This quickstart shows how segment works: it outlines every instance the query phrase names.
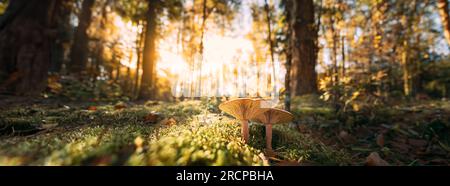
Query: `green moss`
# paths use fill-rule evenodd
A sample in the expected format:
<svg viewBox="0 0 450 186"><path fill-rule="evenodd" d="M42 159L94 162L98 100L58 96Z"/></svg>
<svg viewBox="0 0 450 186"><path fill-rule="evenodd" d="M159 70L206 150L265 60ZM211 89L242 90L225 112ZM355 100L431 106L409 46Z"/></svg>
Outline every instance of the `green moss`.
<svg viewBox="0 0 450 186"><path fill-rule="evenodd" d="M334 149L325 145L319 141L298 132L286 125L274 125L273 130L273 137L272 141L274 150L285 160L307 161L322 165L347 165L351 163L351 160L349 154L341 150ZM251 126L251 145L252 145L259 149L265 149L265 127L262 125L256 124Z"/></svg>
<svg viewBox="0 0 450 186"><path fill-rule="evenodd" d="M149 151L146 155L148 160L148 165L211 165L215 166L228 165L267 165L260 156L261 152L245 144L243 144L239 136L239 127L228 120L224 121L218 121L208 124L204 124L194 121L187 125L174 127L167 130L164 136L158 138L149 145Z"/></svg>
<svg viewBox="0 0 450 186"><path fill-rule="evenodd" d="M87 110L88 105L46 107L37 105L24 108L14 108L0 112L1 121L10 125L26 125L42 127L43 124L54 123L58 124L54 128L43 130L38 133L26 136L14 136L8 135L0 136L0 165L211 165L215 166L224 165L268 165L261 153L264 148L264 128L259 125L252 125L251 130L252 139L250 144L243 144L240 138L240 128L234 119L208 113L207 105L199 101L188 101L176 103L155 103L143 105L134 105L121 109L115 109L113 104L95 105L90 102L89 106L96 106L96 110L92 111ZM347 157L345 153L337 151L286 126L274 126L274 147L283 159L294 160L302 159L328 165L339 165L347 163ZM144 118L151 112L156 112L163 118L176 118L176 126L155 125L147 123ZM135 145L135 141L138 137L142 139L142 144Z"/></svg>

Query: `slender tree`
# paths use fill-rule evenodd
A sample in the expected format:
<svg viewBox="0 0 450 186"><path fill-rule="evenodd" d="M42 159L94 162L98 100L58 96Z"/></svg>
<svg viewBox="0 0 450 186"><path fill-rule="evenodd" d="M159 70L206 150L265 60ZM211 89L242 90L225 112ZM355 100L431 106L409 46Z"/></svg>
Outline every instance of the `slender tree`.
<svg viewBox="0 0 450 186"><path fill-rule="evenodd" d="M270 54L270 58L272 67L272 76L270 76L273 83L273 85L272 86L274 95L272 96L278 96L278 91L276 83L276 78L275 59L275 42L272 36L273 35L272 20L272 11L268 2L268 0L265 0L264 3L264 8L266 15L268 36L267 37L267 41L269 45Z"/></svg>
<svg viewBox="0 0 450 186"><path fill-rule="evenodd" d="M136 51L137 59L136 70L134 80L134 88L133 92L134 98L139 92L139 77L141 67L142 59L142 49L143 41L145 37L145 29L144 27L140 33L136 33L138 34L137 37L136 46L137 44ZM139 23L137 24L142 25L145 27L144 23L139 22Z"/></svg>
<svg viewBox="0 0 450 186"><path fill-rule="evenodd" d="M285 78L285 98L284 102L285 106L285 110L290 111L291 109L291 93L292 89L290 85L291 85L291 77L292 57L292 40L290 36L291 36L292 32L290 22L291 16L289 13L285 12L285 20L289 20L287 21L286 22L286 28L287 26L286 33L286 38L285 45L286 47L285 52L286 58L285 67L286 71ZM284 3L285 8L290 6L289 1L285 1Z"/></svg>

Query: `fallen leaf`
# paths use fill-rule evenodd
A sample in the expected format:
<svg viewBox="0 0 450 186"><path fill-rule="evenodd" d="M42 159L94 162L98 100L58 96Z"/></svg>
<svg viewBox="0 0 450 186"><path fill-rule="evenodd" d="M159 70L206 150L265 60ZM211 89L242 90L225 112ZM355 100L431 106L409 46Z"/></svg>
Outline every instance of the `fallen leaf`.
<svg viewBox="0 0 450 186"><path fill-rule="evenodd" d="M366 165L369 166L389 166L389 163L388 163L380 157L378 153L377 152L373 152L367 157L366 161Z"/></svg>
<svg viewBox="0 0 450 186"><path fill-rule="evenodd" d="M123 109L127 107L126 105L122 104L117 104L119 105L115 105L114 108L117 110Z"/></svg>
<svg viewBox="0 0 450 186"><path fill-rule="evenodd" d="M272 149L265 149L265 155L268 157L276 157L277 155L277 153Z"/></svg>
<svg viewBox="0 0 450 186"><path fill-rule="evenodd" d="M97 107L95 106L89 106L87 109L87 110L92 111L96 111L97 109Z"/></svg>
<svg viewBox="0 0 450 186"><path fill-rule="evenodd" d="M384 136L383 134L379 134L377 137L376 141L377 145L381 146L379 147L384 147L385 143Z"/></svg>
<svg viewBox="0 0 450 186"><path fill-rule="evenodd" d="M172 126L177 124L177 121L175 119L171 118L167 119L168 118L164 119L158 124L166 126Z"/></svg>
<svg viewBox="0 0 450 186"><path fill-rule="evenodd" d="M157 122L159 118L159 114L155 113L156 112L153 112L149 113L146 117L145 115L144 121L148 123L155 123Z"/></svg>

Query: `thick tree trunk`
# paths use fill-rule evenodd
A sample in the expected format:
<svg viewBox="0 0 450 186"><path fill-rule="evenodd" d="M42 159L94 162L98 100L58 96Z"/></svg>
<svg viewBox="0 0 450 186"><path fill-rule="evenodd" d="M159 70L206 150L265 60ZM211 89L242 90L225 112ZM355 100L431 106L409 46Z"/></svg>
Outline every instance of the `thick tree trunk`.
<svg viewBox="0 0 450 186"><path fill-rule="evenodd" d="M146 34L144 44L143 62L142 67L143 72L141 80L141 86L139 95L139 99L155 99L156 79L156 36L157 12L158 0L148 0L148 9L146 17L147 23Z"/></svg>
<svg viewBox="0 0 450 186"><path fill-rule="evenodd" d="M438 0L438 6L441 19L441 20L443 27L443 31L448 44L450 45L450 18L448 8L449 4L447 0Z"/></svg>
<svg viewBox="0 0 450 186"><path fill-rule="evenodd" d="M10 2L5 14L1 16L0 23L0 90L13 93L17 95L37 95L45 89L46 85L46 80L50 63L50 42L55 33L50 27L53 21L55 9L60 6L60 2L56 0L14 0Z"/></svg>
<svg viewBox="0 0 450 186"><path fill-rule="evenodd" d="M288 10L291 15L290 25L291 23L293 45L292 49L293 61L292 59L291 79L292 95L295 96L318 92L317 81L317 74L315 70L318 50L317 45L318 32L315 26L314 4L313 0L290 0L291 6L288 6Z"/></svg>
<svg viewBox="0 0 450 186"><path fill-rule="evenodd" d="M79 23L74 35L74 39L73 44L71 48L70 58L71 60L69 64L70 72L75 73L79 73L85 70L86 65L88 60L88 55L89 49L88 45L89 41L87 31L91 23L92 17L92 8L95 2L94 0L84 0L82 6L81 13L78 18L79 19Z"/></svg>

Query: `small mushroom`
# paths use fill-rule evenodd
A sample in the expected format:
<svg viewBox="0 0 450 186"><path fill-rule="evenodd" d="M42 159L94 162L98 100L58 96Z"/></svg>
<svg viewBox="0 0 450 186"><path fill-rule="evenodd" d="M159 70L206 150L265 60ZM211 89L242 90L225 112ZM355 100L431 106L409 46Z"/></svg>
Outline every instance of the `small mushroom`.
<svg viewBox="0 0 450 186"><path fill-rule="evenodd" d="M275 108L270 108L265 112L257 116L254 120L258 121L264 124L265 124L266 130L266 152L270 154L273 154L272 145L272 125L275 124L287 123L292 121L294 117L291 113L284 110L279 109Z"/></svg>
<svg viewBox="0 0 450 186"><path fill-rule="evenodd" d="M241 121L241 131L242 137L245 143L248 143L249 139L249 128L248 121L253 118L254 118L268 110L264 108L261 108L261 100L245 98L240 98L232 100L223 103L219 105L219 109L231 115L237 119Z"/></svg>

